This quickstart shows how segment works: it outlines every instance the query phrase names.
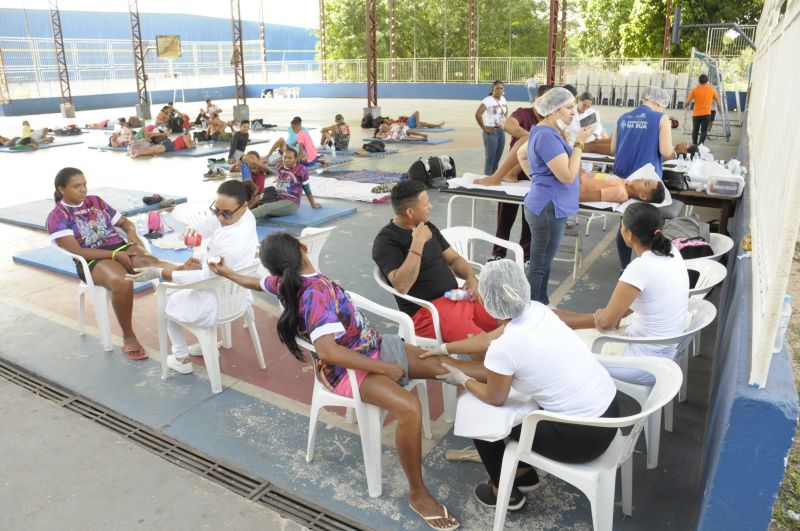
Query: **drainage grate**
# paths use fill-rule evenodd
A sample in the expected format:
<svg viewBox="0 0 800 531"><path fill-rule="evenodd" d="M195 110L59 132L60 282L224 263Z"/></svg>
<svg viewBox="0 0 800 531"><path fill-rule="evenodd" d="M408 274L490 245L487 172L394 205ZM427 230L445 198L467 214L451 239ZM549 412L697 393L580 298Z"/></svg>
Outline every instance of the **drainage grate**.
<svg viewBox="0 0 800 531"><path fill-rule="evenodd" d="M113 431L173 464L197 474L224 487L233 492L268 508L313 530L332 531L364 531L370 529L339 515L333 514L321 507L293 495L264 480L239 469L222 463L162 434L66 390L30 374L4 360L0 360L0 377L18 385L33 393Z"/></svg>

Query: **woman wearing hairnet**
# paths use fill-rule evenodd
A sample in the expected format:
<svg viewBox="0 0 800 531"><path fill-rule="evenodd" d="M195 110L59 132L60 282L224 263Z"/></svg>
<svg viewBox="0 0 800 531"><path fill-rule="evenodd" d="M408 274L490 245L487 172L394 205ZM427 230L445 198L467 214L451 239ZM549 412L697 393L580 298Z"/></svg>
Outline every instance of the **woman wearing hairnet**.
<svg viewBox="0 0 800 531"><path fill-rule="evenodd" d="M670 118L665 112L670 100L670 96L665 89L650 86L645 89L640 106L620 116L611 139L610 151L615 157L613 173L624 179L648 163L653 165L659 177L663 176L662 161L678 158L673 145ZM622 271L631 263L631 250L624 241L620 232L618 232L616 243Z"/></svg>
<svg viewBox="0 0 800 531"><path fill-rule="evenodd" d="M572 147L568 144L558 122L569 125L576 115L575 99L569 91L561 87L555 87L536 100L534 109L544 118L531 130L528 143L528 159L531 169L531 188L524 201L524 214L531 230L531 257L527 272L531 299L547 305L549 301L547 291L550 268L560 243L568 217L577 213L579 206L579 181L578 176L584 144L591 135L594 127L587 127L580 130Z"/></svg>
<svg viewBox="0 0 800 531"><path fill-rule="evenodd" d="M443 378L452 385L461 385L483 402L497 406L504 405L511 388L536 400L542 410L583 417L619 417L615 385L607 372L577 335L570 329L547 307L529 299L530 287L521 267L513 261L504 259L487 263L480 275L479 294L488 313L505 324L500 334L494 332L447 344L441 350L445 352L468 353L477 358L483 357L488 379L485 385L467 376L461 371L444 363L449 373ZM580 463L594 460L606 450L616 435L617 429L539 422L531 449L544 456L561 462ZM506 440L491 442L475 439L474 443L491 480L475 487L475 495L485 506L494 507ZM539 482L535 469L521 463L510 497L509 510L521 509L526 499L522 491L531 491ZM518 441L522 429L520 424L511 430L509 437Z"/></svg>

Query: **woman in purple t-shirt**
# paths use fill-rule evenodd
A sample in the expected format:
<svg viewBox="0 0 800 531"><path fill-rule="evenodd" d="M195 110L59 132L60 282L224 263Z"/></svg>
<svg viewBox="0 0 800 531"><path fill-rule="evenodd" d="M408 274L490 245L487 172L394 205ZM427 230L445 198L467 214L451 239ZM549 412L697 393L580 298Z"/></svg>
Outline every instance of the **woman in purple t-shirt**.
<svg viewBox="0 0 800 531"><path fill-rule="evenodd" d="M54 191L55 206L48 216L46 226L51 238L58 246L71 253L82 256L87 262L94 283L111 291L111 302L123 333L123 352L130 358L136 360L147 358L147 354L135 334L132 326L133 282L125 278L126 273L134 273L134 268L156 266L175 269L177 264L162 262L148 253L137 233L133 223L110 206L100 197L87 194L86 178L79 169L67 167L59 171L55 178ZM78 276L84 281L84 269L76 262ZM123 239L118 229L124 232L128 238Z"/></svg>
<svg viewBox="0 0 800 531"><path fill-rule="evenodd" d="M535 101L535 109L542 119L530 132L528 143L528 158L531 168L531 188L524 201L524 214L531 230L531 259L527 272L531 290L531 299L549 305L547 289L551 265L559 246L568 217L578 212L579 182L578 175L584 142L592 134L592 127L582 128L573 147L567 143L558 124L558 119L569 126L576 114L574 97L569 91L561 87L554 87Z"/></svg>
<svg viewBox="0 0 800 531"><path fill-rule="evenodd" d="M421 417L420 404L416 396L400 385L411 379L424 378L431 379L448 374L441 364L444 359L450 365L456 365L468 375L485 382L485 370L481 360L464 361L437 355L421 358L422 350L404 342L396 335L382 334L375 330L358 310L347 292L334 282L317 272L309 259L306 246L288 233L275 233L263 239L259 254L260 260L271 275L262 280L237 274L222 262L209 265L213 271L247 288L258 291L266 290L277 295L284 308L277 324L278 336L294 357L303 362L305 358L297 343L298 336L312 342L315 348L312 357L325 385L335 393L352 397L351 382L347 375L346 369L354 369L361 399L388 411L397 417L395 436L399 457L410 486L409 505L432 527L439 529L456 529L457 521L429 493L423 481L421 470Z"/></svg>

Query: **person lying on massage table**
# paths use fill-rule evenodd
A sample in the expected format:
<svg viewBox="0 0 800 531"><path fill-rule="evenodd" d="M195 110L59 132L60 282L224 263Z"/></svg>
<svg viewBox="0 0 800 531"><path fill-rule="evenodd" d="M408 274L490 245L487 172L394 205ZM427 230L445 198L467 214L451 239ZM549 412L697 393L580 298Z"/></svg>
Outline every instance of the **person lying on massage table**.
<svg viewBox="0 0 800 531"><path fill-rule="evenodd" d="M640 179L626 180L613 175L599 172L580 172L579 202L601 202L623 203L631 199L638 199L645 202L659 204L665 200L665 187L659 179Z"/></svg>

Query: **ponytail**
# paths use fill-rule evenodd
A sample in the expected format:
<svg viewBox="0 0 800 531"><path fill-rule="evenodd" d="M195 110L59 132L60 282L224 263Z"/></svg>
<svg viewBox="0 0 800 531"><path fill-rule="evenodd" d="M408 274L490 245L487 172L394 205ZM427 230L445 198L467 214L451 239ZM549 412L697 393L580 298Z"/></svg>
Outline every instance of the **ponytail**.
<svg viewBox="0 0 800 531"><path fill-rule="evenodd" d="M296 338L299 326L299 292L302 286L302 280L299 272L302 265L302 254L299 241L288 233L280 232L271 235L264 239L260 245L259 256L262 265L273 275L280 277L278 294L282 304L283 310L277 322L277 331L280 340L297 360L304 361L305 357L299 347Z"/></svg>
<svg viewBox="0 0 800 531"><path fill-rule="evenodd" d="M65 167L58 172L54 180L54 201L57 203L64 198L58 189L62 187L66 187L73 176L82 174L81 170L71 167Z"/></svg>
<svg viewBox="0 0 800 531"><path fill-rule="evenodd" d="M647 247L656 255L673 257L671 239L667 238L662 232L663 226L663 219L660 212L657 207L649 203L639 202L630 205L625 211L622 222L625 226L640 243Z"/></svg>

